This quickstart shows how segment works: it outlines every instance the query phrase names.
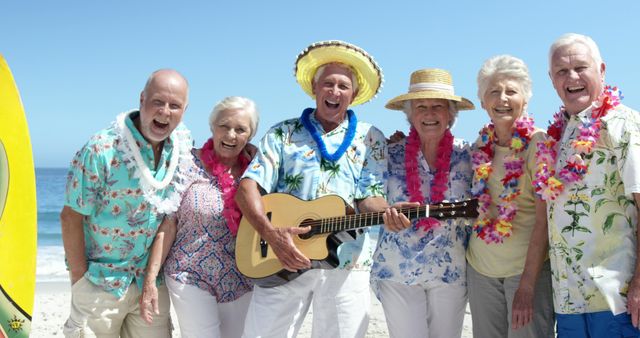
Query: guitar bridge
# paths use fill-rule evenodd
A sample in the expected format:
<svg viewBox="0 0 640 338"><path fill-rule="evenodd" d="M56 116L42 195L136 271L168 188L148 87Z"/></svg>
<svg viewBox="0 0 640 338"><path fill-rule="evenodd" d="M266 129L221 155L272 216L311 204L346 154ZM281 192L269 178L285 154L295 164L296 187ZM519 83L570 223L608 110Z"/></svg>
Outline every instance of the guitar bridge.
<svg viewBox="0 0 640 338"><path fill-rule="evenodd" d="M261 256L262 258L266 258L268 249L268 243L263 239L261 239L260 242L260 246Z"/></svg>

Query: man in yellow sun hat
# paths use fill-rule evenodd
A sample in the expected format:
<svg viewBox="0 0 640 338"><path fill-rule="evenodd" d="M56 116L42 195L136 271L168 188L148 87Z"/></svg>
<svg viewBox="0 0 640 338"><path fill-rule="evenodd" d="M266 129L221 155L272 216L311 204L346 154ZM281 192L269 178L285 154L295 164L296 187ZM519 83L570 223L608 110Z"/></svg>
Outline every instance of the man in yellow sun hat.
<svg viewBox="0 0 640 338"><path fill-rule="evenodd" d="M305 92L315 99L316 107L304 109L301 116L278 123L268 131L259 144L259 151L243 176L236 197L243 214L275 253L285 269L298 277L282 285L271 287L256 286L245 323L244 337L291 337L296 335L313 300L313 337L363 337L368 326L370 304L369 273L374 246L367 230L362 231L349 241L350 234L340 232L337 236L339 264L336 269L312 269L303 273L299 270L311 269L312 263L294 244L292 237L309 231L309 227L293 228L275 228L263 211L261 192L281 192L290 194L304 200L313 200L326 195L338 195L359 212L386 210L387 204L384 198L384 177L387 166L385 137L378 129L357 119L356 115L349 107L367 102L379 92L382 81L381 70L371 56L359 47L340 41L326 41L313 44L300 53L296 61L295 76Z"/></svg>

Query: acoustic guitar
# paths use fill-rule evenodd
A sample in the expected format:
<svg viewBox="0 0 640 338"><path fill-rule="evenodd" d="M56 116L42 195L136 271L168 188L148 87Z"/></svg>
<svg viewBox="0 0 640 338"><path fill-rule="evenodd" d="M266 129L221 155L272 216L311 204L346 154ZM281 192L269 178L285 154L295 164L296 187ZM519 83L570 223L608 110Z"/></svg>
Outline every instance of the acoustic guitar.
<svg viewBox="0 0 640 338"><path fill-rule="evenodd" d="M339 231L353 230L375 225L383 224L383 212L374 212L346 215L347 205L342 198L336 195L328 195L308 202L284 193L273 193L262 196L265 213L274 227L278 228L311 226L311 230L307 233L295 236L293 240L298 249L311 260L312 268L335 268L339 263L336 249L343 242L334 235ZM292 272L285 270L270 246L258 233L244 216L239 225L236 241L236 263L241 273L253 280L255 284L264 287L275 287L286 283L296 278L309 269ZM411 219L426 217L441 219L460 217L477 217L477 199L471 199L458 202L446 202L409 208L404 208L397 210Z"/></svg>

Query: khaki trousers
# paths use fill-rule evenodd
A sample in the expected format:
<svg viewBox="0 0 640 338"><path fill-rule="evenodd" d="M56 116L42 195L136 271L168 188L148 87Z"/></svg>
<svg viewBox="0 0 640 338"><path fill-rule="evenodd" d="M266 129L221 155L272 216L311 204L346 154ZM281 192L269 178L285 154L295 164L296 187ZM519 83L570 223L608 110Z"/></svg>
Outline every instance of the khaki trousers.
<svg viewBox="0 0 640 338"><path fill-rule="evenodd" d="M83 277L72 286L71 291L72 297L70 315L64 326L63 332L66 337L72 337L76 338L85 337L115 338L119 337L128 338L138 338L151 337L156 338L171 337L169 307L170 303L166 285L158 286L159 307L160 315L155 315L151 325L146 324L140 316L139 307L140 291L135 282L130 285L125 295L120 298L103 290Z"/></svg>

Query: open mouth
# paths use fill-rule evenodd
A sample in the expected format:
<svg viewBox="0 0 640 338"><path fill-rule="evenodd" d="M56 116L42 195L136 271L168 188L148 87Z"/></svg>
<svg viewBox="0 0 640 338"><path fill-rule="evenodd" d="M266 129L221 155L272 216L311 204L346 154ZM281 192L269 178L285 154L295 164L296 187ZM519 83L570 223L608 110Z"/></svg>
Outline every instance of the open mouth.
<svg viewBox="0 0 640 338"><path fill-rule="evenodd" d="M422 125L429 126L436 126L440 124L440 122L438 121L424 121L423 120Z"/></svg>
<svg viewBox="0 0 640 338"><path fill-rule="evenodd" d="M221 142L221 146L224 148L229 149L233 149L237 146L235 144L231 144L223 142Z"/></svg>
<svg viewBox="0 0 640 338"><path fill-rule="evenodd" d="M567 91L572 94L580 92L584 90L586 88L583 86L570 86L572 87L567 87Z"/></svg>
<svg viewBox="0 0 640 338"><path fill-rule="evenodd" d="M509 114L511 113L513 109L509 107L497 107L493 109L496 114L504 115L502 114Z"/></svg>
<svg viewBox="0 0 640 338"><path fill-rule="evenodd" d="M168 128L169 127L169 123L167 121L166 123L158 121L154 119L153 121L153 125L157 128L163 130Z"/></svg>
<svg viewBox="0 0 640 338"><path fill-rule="evenodd" d="M325 104L328 108L333 109L337 109L339 107L340 103L338 102L333 102L329 100L325 100Z"/></svg>

